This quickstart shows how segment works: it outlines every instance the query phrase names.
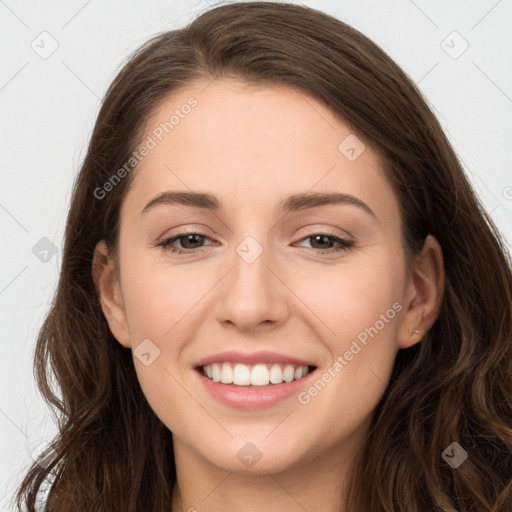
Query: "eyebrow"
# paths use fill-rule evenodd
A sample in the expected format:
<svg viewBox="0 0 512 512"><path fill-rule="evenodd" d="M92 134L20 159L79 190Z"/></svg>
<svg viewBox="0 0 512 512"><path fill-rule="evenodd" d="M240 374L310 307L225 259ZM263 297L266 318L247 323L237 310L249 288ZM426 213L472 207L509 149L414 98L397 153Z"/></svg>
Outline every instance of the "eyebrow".
<svg viewBox="0 0 512 512"><path fill-rule="evenodd" d="M349 194L339 193L299 193L290 195L286 197L278 203L279 209L284 213L303 210L326 205L347 204L359 207L374 218L378 218L368 205L356 197ZM152 199L142 210L141 215L146 213L158 206L163 205L182 205L214 211L218 211L222 209L222 202L216 197L210 194L205 193L187 192L174 192L168 191L159 194Z"/></svg>

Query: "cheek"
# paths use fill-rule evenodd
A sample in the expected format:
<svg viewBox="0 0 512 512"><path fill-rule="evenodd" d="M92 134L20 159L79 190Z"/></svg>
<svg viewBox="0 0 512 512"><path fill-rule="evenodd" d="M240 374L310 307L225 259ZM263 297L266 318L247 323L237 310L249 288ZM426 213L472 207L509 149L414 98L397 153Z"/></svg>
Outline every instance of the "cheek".
<svg viewBox="0 0 512 512"><path fill-rule="evenodd" d="M198 286L193 286L190 272L152 264L148 258L134 257L130 261L126 260L121 278L124 282L122 288L129 328L135 369L140 386L150 406L163 423L173 431L187 430L188 418L186 414L176 414L176 406L190 402L190 398L183 381L183 369L179 367L180 355L190 339L190 319L194 317L194 305L203 293ZM140 355L145 352L138 347L146 346L145 351L150 353L149 362Z"/></svg>
<svg viewBox="0 0 512 512"><path fill-rule="evenodd" d="M382 331L387 333L398 323L396 319L397 307L392 308L393 304L400 300L403 285L402 264L400 254L390 251L367 252L363 257L347 258L345 262L336 266L325 265L316 267L314 271L303 271L300 277L292 277L292 273L286 278L293 283L293 289L304 302L304 312L307 308L315 314L308 316L317 323L316 332L320 328L325 335L323 339L328 341L332 350L343 350L347 342L366 329L371 327L377 322ZM380 320L382 314L386 316L384 329Z"/></svg>
<svg viewBox="0 0 512 512"><path fill-rule="evenodd" d="M315 382L302 396L300 402L306 406L326 408L335 416L341 418L340 430L347 431L355 427L362 418L371 412L380 399L387 386L397 350L397 339L402 308L400 291L403 284L401 261L399 254L381 253L349 265L317 271L314 278L307 277L296 281L297 296L305 297L304 303L315 315L310 315L312 328L329 355Z"/></svg>
<svg viewBox="0 0 512 512"><path fill-rule="evenodd" d="M140 336L158 339L163 339L172 335L173 331L179 327L179 322L186 316L194 316L194 305L204 293L200 284L203 280L190 266L188 270L183 267L174 268L160 264L152 264L147 260L140 258L130 262L126 261L123 287L123 293L131 337L135 342Z"/></svg>

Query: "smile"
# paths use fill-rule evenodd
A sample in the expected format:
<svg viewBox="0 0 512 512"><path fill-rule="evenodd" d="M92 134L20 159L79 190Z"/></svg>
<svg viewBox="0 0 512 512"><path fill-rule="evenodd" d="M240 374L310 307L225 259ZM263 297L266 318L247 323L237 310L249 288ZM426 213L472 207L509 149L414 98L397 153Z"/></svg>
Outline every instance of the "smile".
<svg viewBox="0 0 512 512"><path fill-rule="evenodd" d="M215 400L229 407L248 411L265 409L276 406L290 397L295 396L309 386L317 372L315 366L282 364L277 363L248 365L240 363L226 362L228 363L214 363L203 366L196 367L194 373L199 380L199 385ZM251 384L255 381L259 384ZM222 377L226 382L222 382Z"/></svg>

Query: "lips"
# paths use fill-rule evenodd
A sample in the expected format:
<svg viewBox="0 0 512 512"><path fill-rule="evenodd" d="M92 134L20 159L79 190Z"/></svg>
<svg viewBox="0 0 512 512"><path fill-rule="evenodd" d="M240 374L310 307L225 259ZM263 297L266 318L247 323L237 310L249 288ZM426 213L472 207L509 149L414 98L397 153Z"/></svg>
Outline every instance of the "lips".
<svg viewBox="0 0 512 512"><path fill-rule="evenodd" d="M202 367L215 363L222 363L227 362L236 363L240 363L248 365L254 365L259 363L264 364L280 363L285 364L290 364L296 366L307 366L316 367L315 363L307 360L301 359L295 357L268 351L260 351L252 353L247 353L236 351L226 351L202 358L195 364L196 369L202 370Z"/></svg>

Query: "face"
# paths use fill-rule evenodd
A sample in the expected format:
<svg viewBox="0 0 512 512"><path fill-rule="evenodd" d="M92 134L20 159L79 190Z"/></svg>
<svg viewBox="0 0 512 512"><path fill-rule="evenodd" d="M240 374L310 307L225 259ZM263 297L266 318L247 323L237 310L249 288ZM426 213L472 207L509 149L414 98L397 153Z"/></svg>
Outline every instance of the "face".
<svg viewBox="0 0 512 512"><path fill-rule="evenodd" d="M376 154L366 141L358 139L343 121L313 98L285 87L256 87L231 79L217 79L211 83L197 82L173 94L148 118L143 142L149 149L138 165L121 209L118 280L114 279L111 293L103 283L103 308L116 339L132 349L139 382L152 409L173 434L173 439L205 462L231 472L262 474L304 464L327 453L342 452L367 430L371 416L388 383L397 350L419 340L407 333L421 324L419 285L406 270L398 201L383 174Z"/></svg>

